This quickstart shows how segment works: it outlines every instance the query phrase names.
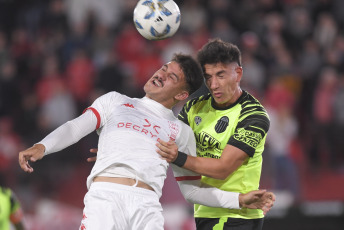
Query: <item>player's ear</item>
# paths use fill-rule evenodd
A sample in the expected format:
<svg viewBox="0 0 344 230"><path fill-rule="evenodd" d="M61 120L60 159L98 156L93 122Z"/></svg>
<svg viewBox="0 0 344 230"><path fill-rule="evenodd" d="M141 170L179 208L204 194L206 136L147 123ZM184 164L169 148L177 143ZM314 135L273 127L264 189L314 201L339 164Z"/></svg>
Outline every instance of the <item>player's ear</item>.
<svg viewBox="0 0 344 230"><path fill-rule="evenodd" d="M175 98L176 100L181 101L187 99L189 97L189 93L188 92L184 90L184 91L181 92L176 95Z"/></svg>
<svg viewBox="0 0 344 230"><path fill-rule="evenodd" d="M237 74L237 82L240 82L243 74L243 68L241 66L238 66L238 68L237 66L235 70Z"/></svg>

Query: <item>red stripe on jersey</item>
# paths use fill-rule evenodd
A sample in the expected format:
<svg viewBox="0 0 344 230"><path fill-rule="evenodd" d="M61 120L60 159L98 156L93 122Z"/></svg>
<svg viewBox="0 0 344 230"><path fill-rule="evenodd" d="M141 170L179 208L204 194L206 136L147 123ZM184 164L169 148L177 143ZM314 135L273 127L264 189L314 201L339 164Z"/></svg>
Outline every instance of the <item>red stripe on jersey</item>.
<svg viewBox="0 0 344 230"><path fill-rule="evenodd" d="M201 176L183 176L181 177L175 177L176 181L193 180L197 180L201 179Z"/></svg>
<svg viewBox="0 0 344 230"><path fill-rule="evenodd" d="M97 119L97 123L96 128L97 130L100 126L100 122L101 120L100 115L96 109L91 107L87 108L83 111L84 114L87 110L91 110L93 112Z"/></svg>

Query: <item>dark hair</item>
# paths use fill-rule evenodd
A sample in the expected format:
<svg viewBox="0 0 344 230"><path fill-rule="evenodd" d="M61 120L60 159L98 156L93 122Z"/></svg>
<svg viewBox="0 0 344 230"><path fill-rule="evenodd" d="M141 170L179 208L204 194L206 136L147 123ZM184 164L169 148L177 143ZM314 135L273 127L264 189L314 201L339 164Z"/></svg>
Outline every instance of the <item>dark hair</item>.
<svg viewBox="0 0 344 230"><path fill-rule="evenodd" d="M192 56L179 53L173 56L172 61L174 61L179 64L185 76L185 78L187 85L187 89L190 95L200 88L203 82L203 75L202 70L200 66L197 62Z"/></svg>
<svg viewBox="0 0 344 230"><path fill-rule="evenodd" d="M241 53L238 47L235 45L231 43L225 42L218 38L210 40L209 41L209 42L204 45L198 52L197 59L201 66L203 71L205 70L204 68L205 64L212 64L221 63L226 64L230 63L235 62L240 66L241 66Z"/></svg>

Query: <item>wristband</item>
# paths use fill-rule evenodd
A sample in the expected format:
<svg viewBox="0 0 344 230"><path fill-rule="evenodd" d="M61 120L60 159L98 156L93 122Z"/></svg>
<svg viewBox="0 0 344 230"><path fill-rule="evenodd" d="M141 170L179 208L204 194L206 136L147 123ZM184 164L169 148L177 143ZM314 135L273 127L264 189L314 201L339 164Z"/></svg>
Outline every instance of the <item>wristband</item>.
<svg viewBox="0 0 344 230"><path fill-rule="evenodd" d="M186 154L182 152L178 151L178 155L174 162L171 162L174 164L180 167L182 167L185 163L187 159L187 154Z"/></svg>

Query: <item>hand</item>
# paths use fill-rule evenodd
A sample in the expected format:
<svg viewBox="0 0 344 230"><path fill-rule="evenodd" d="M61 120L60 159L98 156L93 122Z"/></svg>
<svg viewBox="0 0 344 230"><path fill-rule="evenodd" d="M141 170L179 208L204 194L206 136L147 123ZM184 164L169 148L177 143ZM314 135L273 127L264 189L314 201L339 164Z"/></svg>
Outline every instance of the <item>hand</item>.
<svg viewBox="0 0 344 230"><path fill-rule="evenodd" d="M41 144L37 144L19 153L19 164L22 169L26 172L31 173L33 172L33 168L30 166L29 161L34 162L43 158L45 150L45 146Z"/></svg>
<svg viewBox="0 0 344 230"><path fill-rule="evenodd" d="M243 207L251 209L262 209L264 213L264 215L271 209L274 203L276 198L275 196L272 192L268 192L265 190L254 190L256 191L252 191L245 194L240 194L239 197L239 201L240 207Z"/></svg>
<svg viewBox="0 0 344 230"><path fill-rule="evenodd" d="M158 143L156 145L159 149L156 150L158 154L160 154L162 159L166 160L169 163L171 163L175 161L178 155L178 147L175 142L171 140L167 142L165 142L160 139L158 139Z"/></svg>
<svg viewBox="0 0 344 230"><path fill-rule="evenodd" d="M93 157L91 157L87 158L87 162L95 162L97 158L97 156ZM93 148L89 150L91 151L89 152L97 154L98 150L97 148Z"/></svg>

